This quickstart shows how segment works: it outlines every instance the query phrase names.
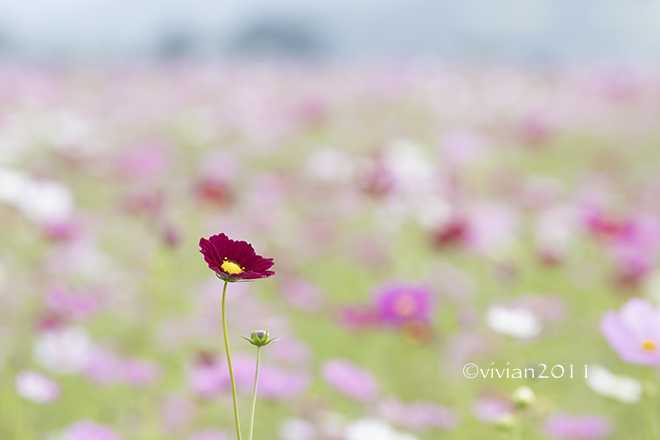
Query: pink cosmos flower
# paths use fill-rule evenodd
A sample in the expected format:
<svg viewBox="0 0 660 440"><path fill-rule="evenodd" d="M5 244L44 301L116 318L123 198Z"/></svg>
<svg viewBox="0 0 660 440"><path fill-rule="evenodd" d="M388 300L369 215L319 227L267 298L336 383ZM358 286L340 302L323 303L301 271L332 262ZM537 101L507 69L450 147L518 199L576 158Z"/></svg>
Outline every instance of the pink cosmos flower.
<svg viewBox="0 0 660 440"><path fill-rule="evenodd" d="M78 222L69 218L63 220L47 222L42 225L44 235L50 240L58 242L69 242L81 235L83 229L82 225Z"/></svg>
<svg viewBox="0 0 660 440"><path fill-rule="evenodd" d="M331 359L324 362L320 369L324 380L342 394L354 400L361 402L365 402L372 401L378 397L380 387L371 373L355 365L350 361L343 359Z"/></svg>
<svg viewBox="0 0 660 440"><path fill-rule="evenodd" d="M611 348L625 361L630 363L653 366L660 366L660 307L654 307L649 301L639 298L632 298L622 306L619 312L609 311L601 321L601 331Z"/></svg>
<svg viewBox="0 0 660 440"><path fill-rule="evenodd" d="M115 353L107 349L99 347L95 347L92 354L89 358L84 372L86 377L93 383L101 385L111 385L117 383L119 379L121 360Z"/></svg>
<svg viewBox="0 0 660 440"><path fill-rule="evenodd" d="M63 288L55 287L47 290L45 294L47 303L51 311L63 316L77 318L84 318L93 314L97 311L99 306L98 301L95 297L89 294L84 294L71 292Z"/></svg>
<svg viewBox="0 0 660 440"><path fill-rule="evenodd" d="M407 284L393 284L381 288L377 291L374 299L376 312L379 322L392 325L401 325L406 323L415 321L425 323L430 323L433 309L432 292L427 288L422 286Z"/></svg>
<svg viewBox="0 0 660 440"><path fill-rule="evenodd" d="M201 353L199 357L198 361L189 372L189 384L193 391L200 396L205 397L212 397L218 395L228 388L230 384L230 380L226 364L215 357L205 353Z"/></svg>
<svg viewBox="0 0 660 440"><path fill-rule="evenodd" d="M122 362L121 369L121 373L123 381L132 386L138 388L147 386L157 381L160 376L160 370L157 364L151 361L143 359L127 359Z"/></svg>
<svg viewBox="0 0 660 440"><path fill-rule="evenodd" d="M66 429L65 429L63 437L67 440L123 440L111 427L86 420L82 420L71 425Z"/></svg>
<svg viewBox="0 0 660 440"><path fill-rule="evenodd" d="M169 433L183 428L190 423L195 414L196 406L192 400L178 395L173 395L165 398L162 403L160 409L163 426Z"/></svg>
<svg viewBox="0 0 660 440"><path fill-rule="evenodd" d="M458 421L457 414L451 409L426 401L418 401L405 403L395 398L390 398L380 403L378 410L380 416L391 423L407 430L414 432L423 432L433 429L450 429L456 426Z"/></svg>
<svg viewBox="0 0 660 440"><path fill-rule="evenodd" d="M486 143L479 133L472 131L454 131L446 135L440 144L439 150L445 160L450 163L458 165L466 164L477 160L481 158L485 155Z"/></svg>
<svg viewBox="0 0 660 440"><path fill-rule="evenodd" d="M497 256L501 252L513 244L517 240L521 230L521 221L519 213L512 205L503 202L489 201L476 203L470 210L468 224L468 232L466 240L467 247L476 253L491 256Z"/></svg>
<svg viewBox="0 0 660 440"><path fill-rule="evenodd" d="M506 414L512 414L514 410L513 404L509 401L498 397L482 397L477 399L473 407L472 412L475 418L485 423L492 423L496 421Z"/></svg>
<svg viewBox="0 0 660 440"><path fill-rule="evenodd" d="M166 171L169 165L163 149L160 145L150 145L146 146L141 146L132 148L122 153L118 161L118 165L123 173L130 176L147 180L153 179Z"/></svg>
<svg viewBox="0 0 660 440"><path fill-rule="evenodd" d="M317 312L323 307L324 301L323 293L321 291L318 287L302 279L292 279L285 282L281 289L282 294L286 300L299 310L309 313L313 313Z"/></svg>
<svg viewBox="0 0 660 440"><path fill-rule="evenodd" d="M345 306L340 312L338 318L339 324L352 330L364 330L372 327L376 325L378 321L378 317L375 311L371 307Z"/></svg>
<svg viewBox="0 0 660 440"><path fill-rule="evenodd" d="M557 439L575 440L586 439L599 439L607 436L612 432L613 428L612 422L608 419L600 416L594 415L573 416L565 413L559 413L546 418L545 431L549 437Z"/></svg>
<svg viewBox="0 0 660 440"><path fill-rule="evenodd" d="M306 365L312 356L310 348L305 344L300 341L290 337L285 338L278 338L277 344L271 344L268 352L269 356L284 364L294 366Z"/></svg>
<svg viewBox="0 0 660 440"><path fill-rule="evenodd" d="M226 360L220 356L216 356L210 353L202 352L189 372L188 381L191 388L197 395L207 398L211 398L219 395L230 388L230 379L228 367ZM233 364L237 388L242 391L251 392L254 378L254 359L250 356L239 354L233 355Z"/></svg>
<svg viewBox="0 0 660 440"><path fill-rule="evenodd" d="M260 398L271 400L281 400L291 398L300 394L306 390L312 380L307 373L299 371L290 370L286 370L270 365L265 365L260 368L259 387L259 392Z"/></svg>

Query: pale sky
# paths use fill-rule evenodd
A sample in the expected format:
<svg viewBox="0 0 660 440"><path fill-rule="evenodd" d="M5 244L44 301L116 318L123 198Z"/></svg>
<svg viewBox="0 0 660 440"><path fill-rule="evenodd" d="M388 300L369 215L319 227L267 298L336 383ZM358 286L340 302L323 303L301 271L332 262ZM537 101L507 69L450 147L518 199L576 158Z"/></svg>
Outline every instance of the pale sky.
<svg viewBox="0 0 660 440"><path fill-rule="evenodd" d="M514 52L518 50L565 54L612 53L622 55L660 56L660 0L460 0L339 0L0 0L0 35L12 48L12 53L44 53L101 54L148 53L154 49L166 31L183 30L202 40L217 42L231 40L250 24L260 20L294 19L317 29L335 54L382 54L411 51L450 52Z"/></svg>

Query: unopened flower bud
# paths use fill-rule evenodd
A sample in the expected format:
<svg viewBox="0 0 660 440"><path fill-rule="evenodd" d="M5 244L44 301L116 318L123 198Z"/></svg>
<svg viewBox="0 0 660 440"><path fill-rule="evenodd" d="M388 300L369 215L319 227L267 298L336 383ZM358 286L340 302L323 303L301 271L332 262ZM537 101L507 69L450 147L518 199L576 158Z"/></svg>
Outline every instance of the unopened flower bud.
<svg viewBox="0 0 660 440"><path fill-rule="evenodd" d="M257 347L262 347L267 345L274 341L277 337L269 339L269 335L268 330L255 330L250 333L250 338L242 336L242 337L253 345Z"/></svg>
<svg viewBox="0 0 660 440"><path fill-rule="evenodd" d="M494 426L498 428L499 430L504 431L511 431L514 427L516 423L516 419L513 415L509 413L505 413L498 417L494 422Z"/></svg>
<svg viewBox="0 0 660 440"><path fill-rule="evenodd" d="M522 386L514 391L512 396L515 404L519 409L524 409L530 406L536 402L536 396L534 392L530 388L526 386Z"/></svg>

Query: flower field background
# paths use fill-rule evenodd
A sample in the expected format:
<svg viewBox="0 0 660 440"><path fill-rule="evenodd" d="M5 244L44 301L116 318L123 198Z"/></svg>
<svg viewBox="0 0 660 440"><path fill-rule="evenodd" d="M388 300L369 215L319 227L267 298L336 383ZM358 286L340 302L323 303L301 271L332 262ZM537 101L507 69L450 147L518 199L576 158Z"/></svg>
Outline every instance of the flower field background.
<svg viewBox="0 0 660 440"><path fill-rule="evenodd" d="M229 285L228 323L243 422L247 422L255 359L255 348L237 336L266 328L279 339L263 349L255 440L596 439L659 439L653 428L660 414L654 391L660 381L660 272L656 271L660 240L660 75L635 68L528 69L498 65L468 66L413 61L369 65L224 62L94 67L0 65L0 410L0 440L225 440L234 438L230 387L222 338L221 285L199 252L199 238L219 233L252 243L259 254L274 259L275 277ZM535 378L465 377L463 368L470 362L482 369L534 369ZM511 394L524 385L536 395L524 409ZM541 365L565 367L564 377L540 379Z"/></svg>

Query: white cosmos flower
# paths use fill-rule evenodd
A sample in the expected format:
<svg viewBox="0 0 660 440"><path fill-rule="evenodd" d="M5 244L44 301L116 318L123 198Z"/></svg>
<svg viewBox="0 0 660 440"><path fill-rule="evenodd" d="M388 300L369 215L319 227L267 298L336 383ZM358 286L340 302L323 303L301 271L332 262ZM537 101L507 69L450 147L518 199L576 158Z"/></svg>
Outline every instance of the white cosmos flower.
<svg viewBox="0 0 660 440"><path fill-rule="evenodd" d="M588 371L588 375L586 379L587 386L598 394L617 400L624 403L634 403L640 400L642 392L642 385L640 381L630 377L617 375L611 372L601 365L590 365Z"/></svg>
<svg viewBox="0 0 660 440"><path fill-rule="evenodd" d="M5 167L0 167L0 201L13 205L18 209L29 219L37 223L57 222L65 219L72 213L74 206L72 191L64 184L52 180L36 179L23 172Z"/></svg>
<svg viewBox="0 0 660 440"><path fill-rule="evenodd" d="M60 387L55 381L35 371L23 371L16 376L15 383L15 387L18 395L25 399L34 403L42 404L49 403L57 399L60 395Z"/></svg>
<svg viewBox="0 0 660 440"><path fill-rule="evenodd" d="M396 139L389 144L385 150L383 159L385 167L393 176L396 183L397 187L407 193L416 195L422 190L426 189L434 176L434 167L429 157L427 157L425 146L406 139Z"/></svg>
<svg viewBox="0 0 660 440"><path fill-rule="evenodd" d="M86 367L92 352L92 344L90 338L84 330L79 328L68 328L63 329L47 331L39 335L33 346L33 352L36 360L41 366L54 373L74 373L82 371Z"/></svg>
<svg viewBox="0 0 660 440"><path fill-rule="evenodd" d="M311 153L307 158L305 165L305 174L312 179L328 182L343 182L347 181L351 178L353 171L353 163L351 157L344 152L338 149L326 148L321 148Z"/></svg>
<svg viewBox="0 0 660 440"><path fill-rule="evenodd" d="M311 423L303 419L297 418L287 418L281 425L279 431L279 437L283 440L313 440L317 438L317 430Z"/></svg>
<svg viewBox="0 0 660 440"><path fill-rule="evenodd" d="M489 327L495 331L504 335L522 339L534 337L540 333L542 329L542 325L539 319L532 313L526 309L518 308L510 308L503 306L492 306L487 310L486 320Z"/></svg>
<svg viewBox="0 0 660 440"><path fill-rule="evenodd" d="M32 179L24 187L19 199L16 204L26 217L37 223L54 222L65 220L71 213L74 207L72 192L68 187L57 181Z"/></svg>
<svg viewBox="0 0 660 440"><path fill-rule="evenodd" d="M0 201L12 204L17 203L20 199L21 195L29 183L29 176L26 174L20 171L5 167L0 167Z"/></svg>
<svg viewBox="0 0 660 440"><path fill-rule="evenodd" d="M401 433L395 430L388 424L377 419L364 418L353 422L347 425L345 433L346 440L417 440L417 437L407 433Z"/></svg>

